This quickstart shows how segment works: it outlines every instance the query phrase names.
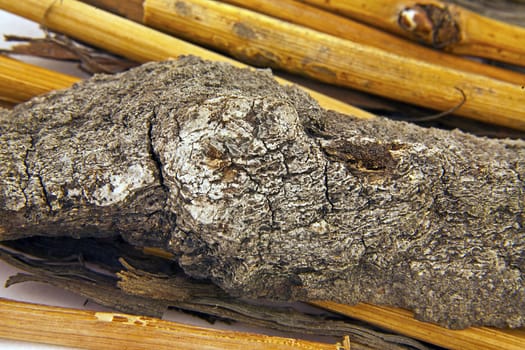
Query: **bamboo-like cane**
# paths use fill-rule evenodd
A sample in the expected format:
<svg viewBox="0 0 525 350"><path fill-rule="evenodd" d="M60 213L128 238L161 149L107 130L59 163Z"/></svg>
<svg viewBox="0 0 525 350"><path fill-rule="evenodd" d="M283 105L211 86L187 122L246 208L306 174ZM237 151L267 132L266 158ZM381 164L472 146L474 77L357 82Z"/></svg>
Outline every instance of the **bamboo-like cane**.
<svg viewBox="0 0 525 350"><path fill-rule="evenodd" d="M447 0L445 1L457 4L482 15L515 25L525 27L525 2L522 0Z"/></svg>
<svg viewBox="0 0 525 350"><path fill-rule="evenodd" d="M0 0L0 8L27 18L54 30L101 48L139 62L175 58L181 55L194 55L211 60L227 62L240 67L246 67L246 65L221 55L162 33L131 21L74 0L28 0L20 1ZM363 118L371 118L375 115L362 110L312 90L302 87L324 107L333 110ZM284 84L291 84L283 79L277 79Z"/></svg>
<svg viewBox="0 0 525 350"><path fill-rule="evenodd" d="M10 104L15 104L25 101L34 96L54 90L63 88L71 85L78 80L78 78L55 72L35 66L22 63L4 56L0 55L0 100Z"/></svg>
<svg viewBox="0 0 525 350"><path fill-rule="evenodd" d="M456 54L482 57L518 65L525 65L525 28L512 25L482 16L456 5L434 0L357 0L350 1L340 0L298 0L300 1L343 14L354 19L391 32L423 42ZM440 19L432 24L430 16L436 16Z"/></svg>
<svg viewBox="0 0 525 350"><path fill-rule="evenodd" d="M181 350L203 349L214 350L225 349L238 350L242 349L265 350L350 350L350 340L346 337L342 343L330 344L287 338L229 331L207 329L148 317L108 312L97 312L39 305L0 299L0 334L1 338L97 350L140 350L145 349L168 350L176 349Z"/></svg>
<svg viewBox="0 0 525 350"><path fill-rule="evenodd" d="M408 311L396 308L366 304L351 305L344 305L331 302L315 302L314 305L357 319L362 320L385 329L449 349L456 350L523 350L525 342L525 329L509 329L503 330L485 327L474 327L462 330L452 330L440 327L436 325L419 321L414 318L412 313Z"/></svg>
<svg viewBox="0 0 525 350"><path fill-rule="evenodd" d="M414 58L435 64L468 72L484 75L516 84L524 84L525 76L509 70L499 68L435 50L363 24L345 17L293 0L220 0L223 2L242 7L290 22L358 43L373 46L398 55ZM97 0L98 4L103 2L111 8L113 3L118 2L117 0Z"/></svg>
<svg viewBox="0 0 525 350"><path fill-rule="evenodd" d="M187 0L183 2L160 0L146 0L144 4L145 23L156 28L161 28L181 37L214 47L227 52L248 62L285 69L295 73L304 74L322 81L363 91L438 110L448 110L463 101L462 94L466 95L466 102L454 113L473 119L518 129L525 130L525 90L518 85L503 82L483 76L443 67L389 53L383 50L351 42L230 5L208 0Z"/></svg>
<svg viewBox="0 0 525 350"><path fill-rule="evenodd" d="M461 103L465 94L467 100L455 113L474 119L525 131L525 110L522 105L524 91L520 86L460 71L448 69L388 53L378 49L360 45L229 5L210 1L153 1L145 1L145 20L147 24L177 31L178 35L211 45L224 47L245 58L275 65L280 62L287 69L329 82L344 85L438 110L448 110ZM55 0L14 2L7 0L0 0L0 7L39 22L51 28L103 48L137 60L160 59L186 53L197 54L209 59L228 60L224 57L199 48L193 52L189 44L172 38L175 42L170 45L169 36L156 32L132 22L109 14L73 0L53 1ZM358 114L359 110L348 111L348 107L342 106L327 107L333 109L346 108L348 114ZM324 107L328 105L318 96L313 95ZM254 22L261 21L261 27L256 27ZM172 48L178 44L182 49Z"/></svg>

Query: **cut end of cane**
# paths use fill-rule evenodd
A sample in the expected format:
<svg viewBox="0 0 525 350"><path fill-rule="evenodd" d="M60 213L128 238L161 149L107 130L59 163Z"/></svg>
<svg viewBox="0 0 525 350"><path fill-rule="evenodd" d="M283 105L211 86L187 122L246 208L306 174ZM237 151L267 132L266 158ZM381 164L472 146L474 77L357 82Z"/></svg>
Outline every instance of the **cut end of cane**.
<svg viewBox="0 0 525 350"><path fill-rule="evenodd" d="M403 10L402 10L399 15L399 23L401 27L405 30L412 32L419 28L420 26L421 15L419 12L412 8L407 8Z"/></svg>

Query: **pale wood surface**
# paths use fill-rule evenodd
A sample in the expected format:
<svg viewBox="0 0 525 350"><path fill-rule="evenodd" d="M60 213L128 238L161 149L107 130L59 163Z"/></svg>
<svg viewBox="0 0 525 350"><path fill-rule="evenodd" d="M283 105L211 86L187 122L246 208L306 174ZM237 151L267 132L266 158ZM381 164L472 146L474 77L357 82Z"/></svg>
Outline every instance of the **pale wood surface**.
<svg viewBox="0 0 525 350"><path fill-rule="evenodd" d="M10 339L96 350L123 350L156 349L161 350L184 349L230 349L293 350L339 350L350 349L349 339L345 339L341 344L329 344L293 339L230 331L216 330L186 325L154 318L117 313L88 311L18 302L0 298L0 337Z"/></svg>
<svg viewBox="0 0 525 350"><path fill-rule="evenodd" d="M314 305L358 319L362 320L377 326L449 349L460 350L523 350L525 345L525 329L504 330L485 327L474 327L463 330L451 330L429 323L419 321L413 318L413 313L408 311L396 308L366 304L359 304L354 306L339 304L331 302L315 302Z"/></svg>

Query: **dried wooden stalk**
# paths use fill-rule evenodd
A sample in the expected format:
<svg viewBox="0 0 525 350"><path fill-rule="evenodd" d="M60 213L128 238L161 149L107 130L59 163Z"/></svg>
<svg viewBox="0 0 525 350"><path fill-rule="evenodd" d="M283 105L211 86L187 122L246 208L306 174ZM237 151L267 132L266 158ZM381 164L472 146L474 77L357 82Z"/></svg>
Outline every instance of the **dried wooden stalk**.
<svg viewBox="0 0 525 350"><path fill-rule="evenodd" d="M16 104L27 100L35 96L57 89L68 87L78 80L78 78L55 72L35 66L22 63L4 56L0 55L0 100L7 103Z"/></svg>
<svg viewBox="0 0 525 350"><path fill-rule="evenodd" d="M315 305L358 319L365 320L370 323L389 330L438 345L447 349L459 350L470 349L498 350L502 349L509 350L522 350L525 339L525 329L507 330L496 330L492 328L483 327L460 330L450 330L414 319L413 314L405 310L367 304L359 304L354 306L337 304L329 302L316 302Z"/></svg>
<svg viewBox="0 0 525 350"><path fill-rule="evenodd" d="M349 42L306 29L296 28L296 33L289 33L291 25L281 28L282 22L265 17L260 36L253 25L243 32L248 20L260 20L262 16L253 17L250 13L223 4L210 2L201 7L195 2L178 2L185 5L185 10L179 9L179 16L173 17L173 6L176 2L150 1L144 18L148 24L179 29L179 34L191 36L193 40L211 41L213 45L225 46L244 57L268 64L288 61L287 68L328 81L354 86L360 89L441 110L448 110L464 101L459 89L466 94L466 103L455 113L471 118L519 129L525 131L525 112L521 106L523 91L520 86L454 70L444 70L440 67L424 63L424 69L416 70L417 61L396 56L370 47L356 46ZM90 7L71 0L62 2L48 1L43 5L36 1L34 6L27 2L0 1L1 7L44 23L49 27L85 41L94 40L108 50L123 46L121 54L125 56L133 51L130 45L146 39L147 43L139 52L145 54L144 47L155 51L149 55L153 58L166 54L167 48L162 44L161 52L154 49L153 38L141 37L138 32L147 29L119 17L117 25L121 27L122 37L116 37L112 29L103 25L114 17L108 14L101 15L102 11L95 11L92 18L88 15ZM193 16L183 15L190 9L199 13L200 18L216 21L224 27L211 29ZM69 27L69 17L80 12L78 21L89 25L90 30L83 30L79 23ZM254 40L272 34L280 35L270 42L269 48L266 41L257 46ZM222 40L213 42L218 30L227 38L234 40L229 45ZM108 36L101 35L91 36L95 31L107 31ZM312 47L312 43L320 44L315 38L321 36L323 45ZM274 24L279 27L279 31L269 31ZM204 55L205 58L217 59L215 55ZM257 34L248 38L245 33ZM139 59L136 52L131 58ZM228 24L223 22L230 15ZM134 36L128 41L128 33ZM275 51L284 48L285 52ZM330 55L326 50L330 46ZM222 11L216 12L217 6ZM497 109L489 108L498 105ZM200 55L201 50L194 53Z"/></svg>
<svg viewBox="0 0 525 350"><path fill-rule="evenodd" d="M0 232L4 240L36 235L113 236L117 234L136 246L158 246L174 254L179 265L192 277L210 279L233 296L382 303L413 309L419 318L455 328L479 324L517 327L525 323L525 299L522 275L525 238L523 234L524 142L479 139L460 133L425 129L375 118L364 121L324 110L297 89L280 87L267 73L236 69L228 65L187 58L176 61L146 65L116 77L97 77L70 89L37 99L2 116L0 176Z"/></svg>
<svg viewBox="0 0 525 350"><path fill-rule="evenodd" d="M0 299L0 337L10 339L96 350L111 350L152 348L162 350L177 348L182 350L200 348L211 349L241 349L288 350L293 349L310 350L337 350L350 349L350 342L348 338L340 344L326 344L300 340L228 331L214 330L180 324L149 317L115 313L86 311L67 308L39 305Z"/></svg>
<svg viewBox="0 0 525 350"><path fill-rule="evenodd" d="M31 0L18 2L0 0L0 8L14 13L40 23L46 27L95 46L138 62L143 62L173 58L183 55L195 55L211 60L228 62L237 66L245 66L244 64L221 55L167 35L128 20L74 0L57 1L53 0ZM317 92L305 88L323 107L365 118L372 118L372 114L336 100ZM286 83L285 79L279 81Z"/></svg>
<svg viewBox="0 0 525 350"><path fill-rule="evenodd" d="M455 54L484 57L517 65L525 65L525 47L519 43L525 42L525 29L485 17L455 5L433 0L422 0L370 1L366 0L356 1L332 0L328 2L323 0L300 0L300 1L344 14L355 19L397 34L417 40L434 47L444 49Z"/></svg>
<svg viewBox="0 0 525 350"><path fill-rule="evenodd" d="M425 47L399 37L324 10L293 0L252 0L248 1L238 0L222 0L221 2L229 3L259 12L345 39L355 42L376 47L401 56L405 56L451 68L488 76L501 80L517 84L525 83L525 76L511 71L480 63ZM102 1L109 6L117 0Z"/></svg>
<svg viewBox="0 0 525 350"><path fill-rule="evenodd" d="M481 76L391 54L385 51L344 40L229 5L207 0L166 1L162 0L149 0L144 3L145 9L145 23L154 27L163 29L182 37L226 51L244 61L257 65L276 67L334 84L353 88L425 107L446 111L463 101L460 90L466 95L466 101L455 113L469 118L525 130L525 114L522 101L525 91L520 86ZM489 106L499 106L496 111Z"/></svg>

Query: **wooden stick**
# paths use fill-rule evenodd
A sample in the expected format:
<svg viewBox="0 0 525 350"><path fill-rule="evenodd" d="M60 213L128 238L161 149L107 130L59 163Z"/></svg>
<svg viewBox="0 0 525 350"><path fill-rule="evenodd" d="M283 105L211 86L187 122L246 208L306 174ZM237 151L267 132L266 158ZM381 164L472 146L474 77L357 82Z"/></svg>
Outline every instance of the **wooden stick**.
<svg viewBox="0 0 525 350"><path fill-rule="evenodd" d="M447 67L487 76L516 84L523 84L525 80L525 75L508 70L499 68L428 48L399 37L324 10L293 0L220 0L223 2L238 6L262 13L332 35L361 44L373 46L398 55L414 58ZM119 1L113 0L97 1L98 3L103 2L112 7L111 4Z"/></svg>
<svg viewBox="0 0 525 350"><path fill-rule="evenodd" d="M49 28L90 44L139 62L175 58L181 55L195 55L209 60L222 61L241 67L246 67L246 65L221 55L167 35L128 20L74 0L34 0L20 1L0 0L0 9L14 13L39 23ZM312 90L303 88L324 107L348 114L363 118L372 118L374 115ZM292 84L283 79L277 79L284 84Z"/></svg>
<svg viewBox="0 0 525 350"><path fill-rule="evenodd" d="M327 1L323 0L298 0L343 14L349 17L406 37L420 41L438 48L443 48L455 54L483 57L518 65L525 65L525 45L521 44L525 42L525 29L482 16L458 6L434 0L397 0L393 1L369 0L352 1L338 0ZM439 13L439 23L431 23L429 16L429 11L435 14Z"/></svg>
<svg viewBox="0 0 525 350"><path fill-rule="evenodd" d="M57 89L67 87L79 80L79 78L55 72L50 71L46 69L35 66L22 63L4 56L0 55L0 100L10 104L15 104L25 101L34 96Z"/></svg>
<svg viewBox="0 0 525 350"><path fill-rule="evenodd" d="M149 349L169 350L176 349L248 349L282 350L287 349L316 350L336 350L351 349L348 337L342 343L327 344L301 340L230 331L215 330L181 324L148 317L108 312L97 312L39 305L0 299L0 338L26 341L96 350Z"/></svg>
<svg viewBox="0 0 525 350"><path fill-rule="evenodd" d="M358 304L353 306L333 303L334 302L315 302L314 305L354 318L362 320L366 322L395 332L401 334L449 349L458 350L498 350L502 349L511 350L522 350L525 343L525 329L514 329L504 330L485 327L475 327L462 330L452 330L416 320L411 312L396 308L366 304Z"/></svg>
<svg viewBox="0 0 525 350"><path fill-rule="evenodd" d="M145 23L154 27L161 28L176 35L223 50L246 61L265 66L279 67L295 73L304 74L325 82L348 87L437 110L448 110L462 102L464 93L467 101L454 113L473 119L518 129L525 130L525 110L523 106L525 91L520 86L461 71L455 70L392 54L382 50L344 40L233 6L209 0L186 0L182 2L159 0L146 0L144 4ZM179 4L178 8L172 5Z"/></svg>
<svg viewBox="0 0 525 350"><path fill-rule="evenodd" d="M277 51L263 43L257 48L253 39L246 45L247 39L233 35L238 41L228 42L223 38L231 38L233 28L227 28L228 35L218 32L219 28L203 25L202 18L217 6L230 8L225 12L219 12L219 23L234 24L242 17L244 24L254 13L223 4L207 1L204 7L195 5L188 1L178 3L196 11L200 8L204 11L197 16L173 16L173 2L159 1L146 1L145 18L148 23L171 28L178 26L179 34L217 45L224 45L234 50L241 50L240 54L248 58L283 61L295 72L310 72L311 76L343 85L356 87L368 92L378 93L412 103L440 110L447 110L459 104L463 98L458 89L463 90L468 100L456 113L478 120L503 125L525 131L525 111L520 107L522 90L519 86L505 83L484 77L453 70L444 70L440 67L400 57L372 48L356 44L260 15L254 17L264 19L263 30L270 28L268 21L277 25L277 33L291 25L293 31L285 36L279 36L273 41ZM178 55L167 42L170 37L123 19L72 0L55 1L47 0L43 6L38 0L18 2L0 0L0 7L40 22L51 28L134 59L149 57L157 59ZM200 55L206 58L227 60L218 54L204 55L207 51L199 48ZM315 96L324 107L328 106L319 95ZM350 114L357 114L357 110L347 111ZM159 47L150 43L160 41ZM346 106L340 102L339 110ZM316 42L318 46L312 47L311 42ZM132 49L137 46L139 55ZM286 55L281 56L283 48ZM330 54L325 51L328 46Z"/></svg>

